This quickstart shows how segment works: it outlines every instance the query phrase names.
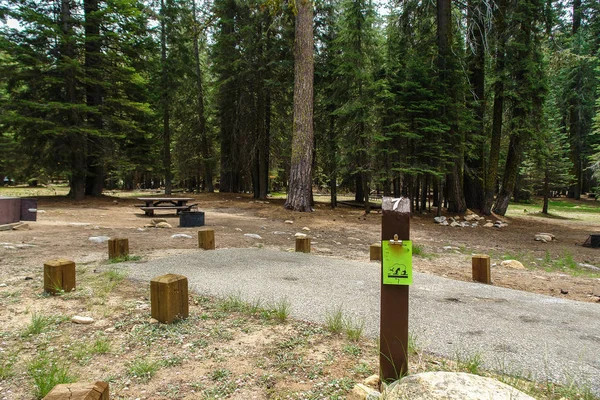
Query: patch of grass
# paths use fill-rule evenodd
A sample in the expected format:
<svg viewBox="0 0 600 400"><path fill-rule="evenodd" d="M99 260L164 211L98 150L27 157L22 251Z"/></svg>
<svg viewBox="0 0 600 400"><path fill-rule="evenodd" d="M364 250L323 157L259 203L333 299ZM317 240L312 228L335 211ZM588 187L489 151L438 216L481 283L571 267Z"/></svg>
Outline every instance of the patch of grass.
<svg viewBox="0 0 600 400"><path fill-rule="evenodd" d="M469 373L477 375L481 374L481 369L483 361L481 354L482 353L476 352L472 354L467 354L457 353L456 358L457 365L458 369L462 370Z"/></svg>
<svg viewBox="0 0 600 400"><path fill-rule="evenodd" d="M35 313L33 313L30 324L25 328L21 335L21 336L25 337L31 335L37 335L41 333L49 331L55 323L56 319L51 316L47 316Z"/></svg>
<svg viewBox="0 0 600 400"><path fill-rule="evenodd" d="M18 302L22 292L21 290L16 290L12 291L4 291L0 292L0 299L5 299L10 303L14 303Z"/></svg>
<svg viewBox="0 0 600 400"><path fill-rule="evenodd" d="M130 261L133 262L141 260L141 256L127 254L127 255L111 258L107 261L111 264L126 262Z"/></svg>
<svg viewBox="0 0 600 400"><path fill-rule="evenodd" d="M227 313L232 312L243 312L249 308L246 303L242 299L240 293L235 295L230 295L222 301L218 303L218 308L222 311Z"/></svg>
<svg viewBox="0 0 600 400"><path fill-rule="evenodd" d="M358 356L362 354L362 350L358 345L354 344L348 344L343 347L342 351L346 354L352 356Z"/></svg>
<svg viewBox="0 0 600 400"><path fill-rule="evenodd" d="M123 270L116 268L111 268L103 272L102 276L108 280L106 281L117 284L123 281L127 276L127 272Z"/></svg>
<svg viewBox="0 0 600 400"><path fill-rule="evenodd" d="M364 328L365 323L363 319L357 321L351 318L346 318L344 321L344 330L346 334L347 339L351 341L357 342L362 336Z"/></svg>
<svg viewBox="0 0 600 400"><path fill-rule="evenodd" d="M95 354L105 354L110 352L111 350L111 343L107 338L103 337L98 337L94 342L92 346L92 352Z"/></svg>
<svg viewBox="0 0 600 400"><path fill-rule="evenodd" d="M283 298L274 304L273 308L272 313L275 319L280 322L285 322L288 318L290 313L291 303L287 298Z"/></svg>
<svg viewBox="0 0 600 400"><path fill-rule="evenodd" d="M160 368L162 364L158 361L153 360L146 358L137 358L130 362L127 367L127 374L132 377L137 378L143 382L148 382L156 373Z"/></svg>
<svg viewBox="0 0 600 400"><path fill-rule="evenodd" d="M216 381L222 381L229 377L231 375L231 371L227 369L223 368L219 368L212 371L211 370L210 376L211 380Z"/></svg>
<svg viewBox="0 0 600 400"><path fill-rule="evenodd" d="M306 339L302 337L295 336L277 344L277 347L281 349L292 349L300 346L306 344Z"/></svg>
<svg viewBox="0 0 600 400"><path fill-rule="evenodd" d="M47 353L40 353L27 365L27 370L29 375L33 380L36 390L36 398L40 399L47 395L57 384L71 383L76 381L75 377L70 375L68 366L59 360L50 358Z"/></svg>
<svg viewBox="0 0 600 400"><path fill-rule="evenodd" d="M8 379L14 375L14 365L17 359L17 354L6 354L0 353L0 381Z"/></svg>
<svg viewBox="0 0 600 400"><path fill-rule="evenodd" d="M334 334L341 333L344 327L344 321L343 314L341 306L338 307L331 311L327 311L325 319L325 325L327 330Z"/></svg>
<svg viewBox="0 0 600 400"><path fill-rule="evenodd" d="M408 353L409 355L413 355L418 353L418 349L417 340L416 336L410 333L409 332L408 341Z"/></svg>
<svg viewBox="0 0 600 400"><path fill-rule="evenodd" d="M355 366L352 370L355 373L361 375L367 375L372 374L373 371L369 364L365 362L361 362Z"/></svg>

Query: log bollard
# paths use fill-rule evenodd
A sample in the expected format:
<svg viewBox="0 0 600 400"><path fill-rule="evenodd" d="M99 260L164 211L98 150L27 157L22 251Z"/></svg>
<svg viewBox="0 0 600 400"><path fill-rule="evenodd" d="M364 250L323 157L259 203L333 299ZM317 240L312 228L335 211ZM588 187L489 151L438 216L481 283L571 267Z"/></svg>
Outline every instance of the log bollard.
<svg viewBox="0 0 600 400"><path fill-rule="evenodd" d="M472 260L472 276L473 280L479 282L487 284L491 284L490 256L486 255L473 255Z"/></svg>
<svg viewBox="0 0 600 400"><path fill-rule="evenodd" d="M371 245L370 246L370 261L381 261L381 243L375 243Z"/></svg>
<svg viewBox="0 0 600 400"><path fill-rule="evenodd" d="M44 264L44 291L48 293L55 294L62 291L69 292L76 288L76 280L75 263L72 261L64 259L50 260Z"/></svg>
<svg viewBox="0 0 600 400"><path fill-rule="evenodd" d="M93 383L82 383L60 384L55 386L42 400L109 400L109 383L98 381Z"/></svg>
<svg viewBox="0 0 600 400"><path fill-rule="evenodd" d="M309 237L297 237L296 239L295 248L295 252L311 253L311 238Z"/></svg>
<svg viewBox="0 0 600 400"><path fill-rule="evenodd" d="M213 229L204 229L198 231L198 247L207 250L215 250L215 237Z"/></svg>
<svg viewBox="0 0 600 400"><path fill-rule="evenodd" d="M127 238L115 238L108 240L108 249L109 259L125 257L129 254L129 243Z"/></svg>
<svg viewBox="0 0 600 400"><path fill-rule="evenodd" d="M187 278L181 275L171 274L168 274L151 279L151 316L160 322L168 324L172 323L175 319L183 319L187 318L189 314L188 293L188 282Z"/></svg>

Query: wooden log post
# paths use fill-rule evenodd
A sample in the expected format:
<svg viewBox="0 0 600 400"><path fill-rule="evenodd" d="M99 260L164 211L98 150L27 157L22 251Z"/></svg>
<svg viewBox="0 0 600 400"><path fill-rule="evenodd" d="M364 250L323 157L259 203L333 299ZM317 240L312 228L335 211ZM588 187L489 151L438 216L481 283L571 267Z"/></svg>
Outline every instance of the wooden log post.
<svg viewBox="0 0 600 400"><path fill-rule="evenodd" d="M371 245L370 246L370 261L381 261L381 243L375 243Z"/></svg>
<svg viewBox="0 0 600 400"><path fill-rule="evenodd" d="M487 284L491 284L490 256L486 255L473 255L472 260L472 276L473 280L479 282Z"/></svg>
<svg viewBox="0 0 600 400"><path fill-rule="evenodd" d="M186 319L189 314L188 291L188 282L187 278L181 275L171 274L168 274L151 279L151 316L160 322L169 324L178 319Z"/></svg>
<svg viewBox="0 0 600 400"><path fill-rule="evenodd" d="M60 384L55 386L42 400L109 400L109 383L98 381L93 383L82 383Z"/></svg>
<svg viewBox="0 0 600 400"><path fill-rule="evenodd" d="M206 228L198 231L198 247L207 250L215 250L215 235L213 229Z"/></svg>
<svg viewBox="0 0 600 400"><path fill-rule="evenodd" d="M75 289L76 285L76 266L74 262L66 259L58 259L56 260L47 261L44 265L44 291L48 293L55 294L62 292L69 292Z"/></svg>
<svg viewBox="0 0 600 400"><path fill-rule="evenodd" d="M122 258L126 257L129 253L129 243L127 238L114 238L108 240L108 249L109 259Z"/></svg>
<svg viewBox="0 0 600 400"><path fill-rule="evenodd" d="M408 373L408 347L409 291L409 285L391 285L383 283L385 273L382 262L380 317L380 374L382 382L389 382L400 378ZM384 197L382 201L382 228L381 235L382 241L394 239L395 235L400 240L410 240L410 200L406 198L395 199L390 197Z"/></svg>
<svg viewBox="0 0 600 400"><path fill-rule="evenodd" d="M309 237L296 237L295 248L295 252L311 253L311 238Z"/></svg>

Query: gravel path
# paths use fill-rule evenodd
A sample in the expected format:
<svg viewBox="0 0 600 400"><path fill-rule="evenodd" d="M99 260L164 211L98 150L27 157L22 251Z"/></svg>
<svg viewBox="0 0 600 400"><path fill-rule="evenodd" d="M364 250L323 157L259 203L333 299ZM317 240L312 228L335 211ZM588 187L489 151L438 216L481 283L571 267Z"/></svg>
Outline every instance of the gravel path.
<svg viewBox="0 0 600 400"><path fill-rule="evenodd" d="M420 349L450 358L481 356L485 367L542 380L549 379L560 382L591 386L595 393L600 394L600 304L578 302L486 285L452 280L432 275L415 273L414 282L410 290L410 331ZM379 264L336 259L305 254L280 252L263 249L223 249L214 251L204 251L140 263L126 264L132 278L146 280L167 273L177 273L188 277L190 288L200 293L222 296L239 293L247 302L257 299L275 303L286 297L291 302L291 315L296 318L322 323L326 315L337 307L342 307L344 314L365 321L365 334L374 337L378 336L379 316Z"/></svg>

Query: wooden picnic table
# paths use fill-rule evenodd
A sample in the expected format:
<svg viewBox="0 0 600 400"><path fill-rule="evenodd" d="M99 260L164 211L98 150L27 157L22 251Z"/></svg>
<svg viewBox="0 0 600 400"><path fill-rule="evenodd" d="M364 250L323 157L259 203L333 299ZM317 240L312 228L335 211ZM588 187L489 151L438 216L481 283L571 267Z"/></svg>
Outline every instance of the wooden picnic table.
<svg viewBox="0 0 600 400"><path fill-rule="evenodd" d="M188 204L189 201L194 200L193 198L173 197L140 197L136 199L145 203L145 205L135 205L144 211L147 216L153 216L155 210L176 210L177 215L182 211L187 211L198 204Z"/></svg>

